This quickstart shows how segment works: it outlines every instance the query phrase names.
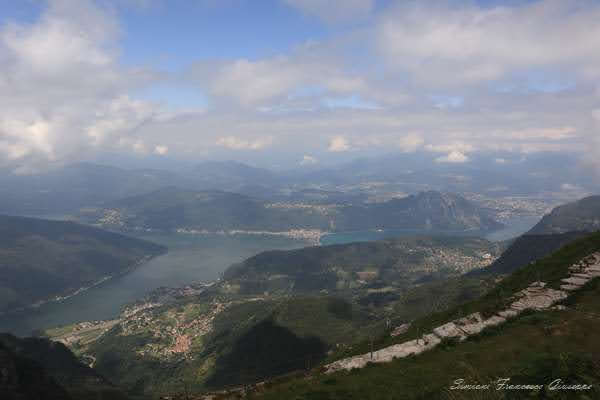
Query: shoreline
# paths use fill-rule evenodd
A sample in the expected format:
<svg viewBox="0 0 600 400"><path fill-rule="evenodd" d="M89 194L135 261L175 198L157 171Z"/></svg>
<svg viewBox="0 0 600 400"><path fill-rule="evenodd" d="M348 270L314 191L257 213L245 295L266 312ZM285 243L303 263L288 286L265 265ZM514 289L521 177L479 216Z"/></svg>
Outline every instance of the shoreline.
<svg viewBox="0 0 600 400"><path fill-rule="evenodd" d="M280 236L292 239L305 241L311 244L318 245L320 244L320 239L324 236L332 232L328 232L319 230L298 229L294 229L286 231L271 231L249 230L241 230L237 229L233 230L224 230L214 231L183 228L178 228L174 232L178 234L195 235L220 235L227 236L242 235L265 236Z"/></svg>
<svg viewBox="0 0 600 400"><path fill-rule="evenodd" d="M37 309L45 305L53 303L58 303L71 298L85 292L113 279L126 275L156 257L166 253L160 253L155 255L145 256L131 265L125 268L122 272L112 275L105 276L93 282L87 286L83 286L69 293L63 295L59 295L32 303L18 308L5 311L0 311L0 318L10 315L13 315Z"/></svg>

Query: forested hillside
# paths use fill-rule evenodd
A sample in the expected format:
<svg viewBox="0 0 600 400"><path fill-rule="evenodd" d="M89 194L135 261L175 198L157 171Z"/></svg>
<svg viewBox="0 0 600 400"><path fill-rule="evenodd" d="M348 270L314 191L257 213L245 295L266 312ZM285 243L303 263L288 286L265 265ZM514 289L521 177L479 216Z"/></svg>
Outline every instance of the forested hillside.
<svg viewBox="0 0 600 400"><path fill-rule="evenodd" d="M69 295L83 287L89 286L103 279L123 273L145 260L166 251L164 247L145 241L70 222L7 216L0 216L0 312L15 309L57 297Z"/></svg>

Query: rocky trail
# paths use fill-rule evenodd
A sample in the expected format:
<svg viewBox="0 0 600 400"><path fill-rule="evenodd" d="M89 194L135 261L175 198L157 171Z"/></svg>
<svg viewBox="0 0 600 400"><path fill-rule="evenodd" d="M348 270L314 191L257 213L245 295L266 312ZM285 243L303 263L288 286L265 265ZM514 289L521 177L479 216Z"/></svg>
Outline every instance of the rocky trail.
<svg viewBox="0 0 600 400"><path fill-rule="evenodd" d="M416 355L436 347L445 339L455 339L462 341L473 335L477 334L487 327L503 324L510 318L514 317L526 310L562 309L561 305L553 306L558 302L567 298L570 293L580 288L592 279L600 276L600 252L596 252L569 267L570 275L563 279L559 290L546 287L546 283L538 281L531 284L525 289L513 295L514 300L507 309L500 311L485 320L478 311L465 317L448 322L436 328L417 339L394 345L376 351L339 360L325 366L327 373L364 367L369 363L378 363L389 362L396 358L402 358L412 355Z"/></svg>

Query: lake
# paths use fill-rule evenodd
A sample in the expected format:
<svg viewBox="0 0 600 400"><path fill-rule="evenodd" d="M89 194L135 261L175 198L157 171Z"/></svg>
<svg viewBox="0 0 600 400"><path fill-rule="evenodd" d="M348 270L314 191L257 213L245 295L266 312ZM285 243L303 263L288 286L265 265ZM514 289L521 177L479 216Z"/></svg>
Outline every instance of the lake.
<svg viewBox="0 0 600 400"><path fill-rule="evenodd" d="M220 235L196 235L172 234L170 235L151 235L141 237L169 247L168 253L155 258L126 275L109 280L98 286L63 301L50 303L33 310L0 318L0 331L11 332L18 335L29 335L34 330L47 328L84 321L110 319L116 317L123 306L141 298L150 291L161 286L176 287L184 286L193 282L208 282L216 280L225 269L232 264L243 260L262 251L276 249L292 249L307 246L307 243L277 236L243 235L228 236ZM479 231L439 232L416 230L387 230L385 231L363 231L329 234L322 237L321 241L322 245L379 240L387 238L421 234L425 235L444 234L478 236ZM540 217L523 217L506 221L506 228L484 235L488 240L499 241L515 237L527 231L539 221Z"/></svg>
<svg viewBox="0 0 600 400"><path fill-rule="evenodd" d="M510 239L518 236L530 230L541 218L541 216L528 216L526 217L515 217L504 221L505 227L499 230L491 232L482 232L477 230L461 231L444 231L426 230L406 229L376 230L347 232L328 234L321 237L321 245L341 244L353 242L381 240L389 238L417 235L429 235L480 236L492 241L501 241Z"/></svg>
<svg viewBox="0 0 600 400"><path fill-rule="evenodd" d="M184 286L193 282L208 282L216 280L228 266L265 250L298 248L308 245L303 242L276 236L242 235L227 236L221 235L195 235L173 234L171 235L152 235L141 237L166 246L170 249L166 254L156 257L127 274L107 281L102 284L63 301L49 303L31 311L0 317L0 332L9 332L19 335L28 335L35 330L84 321L116 318L123 306L141 298L150 291L161 286L176 287Z"/></svg>

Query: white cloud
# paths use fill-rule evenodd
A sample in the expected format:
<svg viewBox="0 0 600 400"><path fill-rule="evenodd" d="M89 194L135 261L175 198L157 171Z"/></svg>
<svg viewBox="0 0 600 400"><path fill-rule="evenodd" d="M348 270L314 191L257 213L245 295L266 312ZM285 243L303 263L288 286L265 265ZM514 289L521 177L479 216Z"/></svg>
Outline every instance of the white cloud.
<svg viewBox="0 0 600 400"><path fill-rule="evenodd" d="M328 151L333 152L342 152L349 151L350 149L350 145L347 140L344 136L336 136L332 138L331 138L329 143L328 150Z"/></svg>
<svg viewBox="0 0 600 400"><path fill-rule="evenodd" d="M463 153L459 151L452 151L452 152L445 156L439 157L435 159L436 162L441 163L464 163L470 160L469 159L464 153Z"/></svg>
<svg viewBox="0 0 600 400"><path fill-rule="evenodd" d="M298 85L303 79L303 72L296 66L287 62L286 58L278 58L273 60L252 62L245 59L237 60L222 67L218 72L212 84L212 93L218 96L227 96L235 98L244 104L257 103L286 93Z"/></svg>
<svg viewBox="0 0 600 400"><path fill-rule="evenodd" d="M318 163L318 159L310 155L304 155L302 159L299 164L303 166L312 165L313 165Z"/></svg>
<svg viewBox="0 0 600 400"><path fill-rule="evenodd" d="M562 184L561 185L561 190L566 191L581 191L584 189L578 185L569 183L564 183Z"/></svg>
<svg viewBox="0 0 600 400"><path fill-rule="evenodd" d="M600 8L592 1L580 1L542 0L511 7L502 6L480 7L474 4L451 5L447 2L407 2L384 15L377 29L377 45L381 53L394 66L410 73L422 83L456 85L461 85L499 79L515 71L561 65L573 66L582 72L584 66L589 69L589 62L592 58L597 66L598 56L593 50L600 46L600 26L594 22L600 19Z"/></svg>
<svg viewBox="0 0 600 400"><path fill-rule="evenodd" d="M269 146L273 143L273 137L265 137L259 138L252 140L248 140L244 139L234 136L219 137L215 144L219 146L225 147L232 150L260 150L265 148Z"/></svg>
<svg viewBox="0 0 600 400"><path fill-rule="evenodd" d="M533 128L509 132L500 134L508 138L522 140L535 139L558 140L570 139L576 137L576 129L573 127L560 127L556 128Z"/></svg>
<svg viewBox="0 0 600 400"><path fill-rule="evenodd" d="M259 105L276 99L280 102L291 95L294 91L310 87L317 87L335 94L351 94L366 89L366 84L362 78L345 72L340 67L322 60L309 60L309 56L299 56L294 57L282 56L256 61L240 59L215 65L199 64L194 70L194 74L209 90L214 96L232 99L241 104L247 106Z"/></svg>
<svg viewBox="0 0 600 400"><path fill-rule="evenodd" d="M282 0L287 4L309 15L317 17L328 22L344 21L367 16L372 10L375 4L375 0L344 0L342 5L339 1L331 0Z"/></svg>
<svg viewBox="0 0 600 400"><path fill-rule="evenodd" d="M473 145L467 143L457 142L453 142L455 143L432 145L434 144L429 144L425 146L426 150L433 152L451 153L455 152L460 153L465 153L474 151L475 149Z"/></svg>
<svg viewBox="0 0 600 400"><path fill-rule="evenodd" d="M381 12L372 10L373 2L327 2L288 0L304 12L331 21L336 12L359 16L371 12L372 17L321 36L319 42L292 43L291 50L272 56L196 62L175 78L182 87L188 83L207 97L205 111L166 112L157 105L136 99L132 92L162 77L141 68L124 67L119 61L120 30L116 18L121 6L108 10L96 6L107 2L51 0L48 9L37 22L0 25L0 165L23 169L87 157L89 153L106 149L151 154L167 149L169 155L192 157L203 152L230 157L230 150L257 150L274 147L273 157L286 157L290 166L304 160L303 155L320 154L324 149L341 153L373 155L391 151L412 152L422 150L433 152L440 162L466 162L480 151L502 151L502 158L513 159L504 152L572 151L587 155L588 162L600 165L599 69L600 6L597 2L544 0L509 6L478 6L476 2L396 2L392 8L381 5ZM557 94L531 90L527 86L530 77L570 82L569 89ZM323 99L369 104L377 107L324 107ZM148 0L111 0L107 3L142 2ZM451 105L435 108L438 99Z"/></svg>
<svg viewBox="0 0 600 400"><path fill-rule="evenodd" d="M157 145L154 149L154 153L160 155L165 155L167 154L169 150L168 146L161 145Z"/></svg>
<svg viewBox="0 0 600 400"><path fill-rule="evenodd" d="M142 70L124 69L118 66L113 45L118 33L118 27L113 16L90 1L50 0L47 8L38 20L30 24L7 23L0 27L0 163L22 170L33 170L47 163L76 159L99 148L113 147L120 148L127 147L132 151L145 151L138 128L159 113L152 105L131 99L126 92L148 80L148 74Z"/></svg>
<svg viewBox="0 0 600 400"><path fill-rule="evenodd" d="M408 134L402 136L398 139L397 144L400 150L401 151L407 153L414 152L422 146L425 140L419 135L415 134Z"/></svg>

